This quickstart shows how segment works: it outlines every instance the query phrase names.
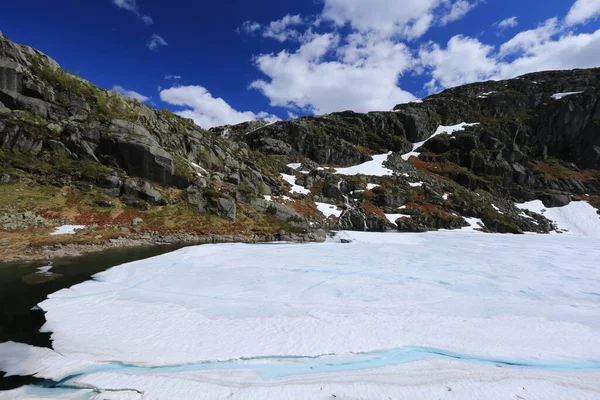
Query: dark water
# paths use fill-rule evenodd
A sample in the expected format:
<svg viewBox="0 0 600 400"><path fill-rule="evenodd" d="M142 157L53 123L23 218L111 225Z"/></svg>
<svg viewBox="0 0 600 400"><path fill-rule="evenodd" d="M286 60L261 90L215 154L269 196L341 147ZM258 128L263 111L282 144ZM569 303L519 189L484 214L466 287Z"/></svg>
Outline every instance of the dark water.
<svg viewBox="0 0 600 400"><path fill-rule="evenodd" d="M55 260L52 264L51 274L39 273L38 268L49 264L43 261L29 262L0 263L0 342L13 341L41 347L51 347L50 333L40 333L39 330L45 322L43 311L36 309L36 305L46 299L48 295L57 291L74 285L90 279L92 275L106 270L114 266L159 255L187 246L183 244L161 246L151 246L138 248L110 249L100 253L93 253L78 257ZM0 371L0 390L17 387L23 384L32 382L31 378L18 377L10 378L3 378L4 373Z"/></svg>

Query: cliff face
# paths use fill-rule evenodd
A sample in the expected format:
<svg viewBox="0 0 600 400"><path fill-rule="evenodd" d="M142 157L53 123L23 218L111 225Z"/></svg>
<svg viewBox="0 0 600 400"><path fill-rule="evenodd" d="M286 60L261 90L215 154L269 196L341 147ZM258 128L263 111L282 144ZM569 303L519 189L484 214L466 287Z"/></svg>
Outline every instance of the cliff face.
<svg viewBox="0 0 600 400"><path fill-rule="evenodd" d="M61 69L57 63L41 52L0 37L0 189L5 200L0 202L0 230L15 231L70 222L116 229L121 234L151 232L237 233L273 235L283 230L313 241L324 236L311 234L323 228L419 231L443 228L452 229L468 225L462 217L481 218L485 230L497 232L549 231L554 228L543 216L524 214L513 203L542 198L547 206L563 205L583 197L592 204L599 203L600 138L599 69L536 73L506 81L478 83L450 89L416 103L399 105L392 111L361 114L349 111L274 123L254 122L205 130L167 110L158 110L93 85ZM394 174L351 174L331 168L352 166L371 160L373 155L389 153L384 163ZM477 123L451 135L443 133L429 139L438 127L463 123ZM32 223L15 223L11 217L33 211ZM326 203L339 208L340 218L325 218ZM385 214L405 215L393 224ZM410 156L416 142L426 142ZM131 219L142 219L133 229L129 224Z"/></svg>

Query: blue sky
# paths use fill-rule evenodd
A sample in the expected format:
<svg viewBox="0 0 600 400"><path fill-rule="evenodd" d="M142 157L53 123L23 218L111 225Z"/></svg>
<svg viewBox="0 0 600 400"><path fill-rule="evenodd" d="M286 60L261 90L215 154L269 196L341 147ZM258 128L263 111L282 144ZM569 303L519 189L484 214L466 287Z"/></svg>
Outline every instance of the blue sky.
<svg viewBox="0 0 600 400"><path fill-rule="evenodd" d="M362 111L391 109L397 103L410 101L452 86L479 80L508 78L537 70L600 66L600 0L342 0L286 1L264 0L260 3L238 0L224 0L216 2L173 0L167 2L155 0L31 0L26 2L5 2L0 19L0 30L12 40L38 48L58 61L63 67L105 88L115 88L158 107L167 107L207 127L253 119L285 119L299 115L319 114L348 109Z"/></svg>

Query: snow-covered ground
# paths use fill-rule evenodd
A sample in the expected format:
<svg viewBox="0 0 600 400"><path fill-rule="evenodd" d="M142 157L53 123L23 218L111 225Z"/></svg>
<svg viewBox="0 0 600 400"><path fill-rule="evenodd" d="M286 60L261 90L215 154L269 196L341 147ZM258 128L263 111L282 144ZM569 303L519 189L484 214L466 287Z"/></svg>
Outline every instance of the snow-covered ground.
<svg viewBox="0 0 600 400"><path fill-rule="evenodd" d="M195 246L146 260L126 264L96 275L95 279L55 293L39 305L47 312L44 330L51 331L55 352L12 343L0 344L0 369L16 374L37 374L71 387L98 388L99 394L89 390L25 388L0 394L1 399L47 397L115 399L124 398L181 399L210 398L321 398L497 399L600 398L600 268L597 261L600 248L597 238L573 235L501 235L445 232L413 234L342 232L353 243L255 245L233 244Z"/></svg>

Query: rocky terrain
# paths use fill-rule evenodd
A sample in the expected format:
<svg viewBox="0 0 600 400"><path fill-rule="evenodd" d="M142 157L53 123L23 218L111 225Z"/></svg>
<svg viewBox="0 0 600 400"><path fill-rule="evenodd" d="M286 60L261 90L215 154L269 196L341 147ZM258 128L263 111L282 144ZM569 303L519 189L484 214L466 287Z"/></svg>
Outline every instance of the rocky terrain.
<svg viewBox="0 0 600 400"><path fill-rule="evenodd" d="M543 216L516 208L515 204L540 198L547 207L563 206L572 201L585 200L596 207L600 204L600 69L535 73L506 81L478 83L450 89L416 103L398 105L393 111L360 114L349 111L274 123L254 122L205 130L167 110L157 110L116 93L102 89L66 71L45 54L0 36L0 259L36 258L65 246L89 246L92 250L129 241L133 244L180 240L197 241L257 241L274 240L323 241L327 230L336 229L417 232L440 229L460 229L480 220L476 228L492 233L550 232L556 228ZM341 168L380 159L383 154L383 173L351 173ZM85 225L74 235L50 235L58 225ZM442 129L433 137L439 126L450 126L462 123L474 124L455 131Z"/></svg>

